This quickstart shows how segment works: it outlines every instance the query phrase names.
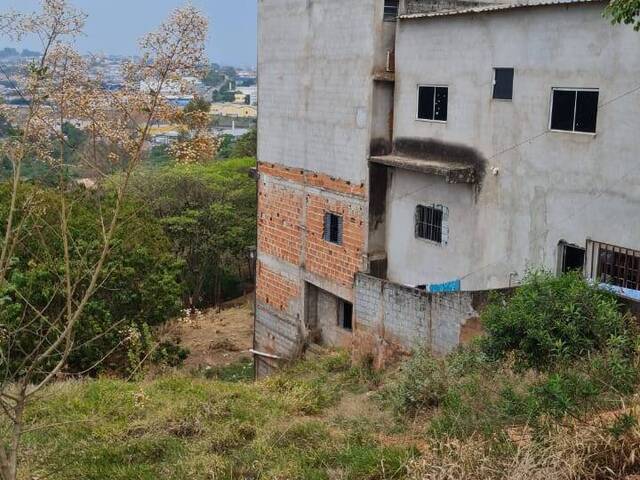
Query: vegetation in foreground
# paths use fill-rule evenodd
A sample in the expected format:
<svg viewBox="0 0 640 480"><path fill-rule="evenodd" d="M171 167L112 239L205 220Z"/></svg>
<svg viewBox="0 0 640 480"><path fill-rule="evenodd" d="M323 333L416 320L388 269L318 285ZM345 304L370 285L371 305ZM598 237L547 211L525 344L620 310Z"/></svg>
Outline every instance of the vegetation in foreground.
<svg viewBox="0 0 640 480"><path fill-rule="evenodd" d="M621 311L614 297L587 284L576 273L558 278L544 273L533 273L511 299L496 298L483 317L489 336L444 358L435 358L421 350L393 371L373 372L365 365L353 365L346 353L334 353L313 362L302 362L267 380L251 384L251 370L246 363L222 369L173 374L136 383L104 379L56 384L46 391L46 400L28 410L24 478L147 479L405 479L418 480L622 479L640 472L640 403L637 396L640 342L633 320ZM598 328L575 328L587 319Z"/></svg>
<svg viewBox="0 0 640 480"><path fill-rule="evenodd" d="M194 375L173 374L157 379L136 383L105 379L60 383L47 389L45 402L34 404L28 414L27 423L32 425L56 424L49 427L31 431L25 435L23 478L70 479L207 479L326 479L330 478L363 479L403 478L406 473L406 466L418 453L411 443L384 441L384 434L394 428L391 416L377 412L375 408L363 409L364 389L359 369L351 367L346 354L334 354L317 362L301 364L287 372L256 384L242 380L246 368L234 366L230 371L217 371L218 377L237 380L226 381Z"/></svg>

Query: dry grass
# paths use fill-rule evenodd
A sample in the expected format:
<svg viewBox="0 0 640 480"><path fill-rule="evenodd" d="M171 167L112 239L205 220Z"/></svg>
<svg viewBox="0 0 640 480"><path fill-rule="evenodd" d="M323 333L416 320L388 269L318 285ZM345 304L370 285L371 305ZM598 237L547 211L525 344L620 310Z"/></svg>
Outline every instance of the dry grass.
<svg viewBox="0 0 640 480"><path fill-rule="evenodd" d="M502 445L486 438L476 437L464 440L443 440L432 444L430 449L410 466L410 478L416 480L581 480L593 479L612 480L629 478L640 473L640 428L634 420L640 411L640 403L636 402L633 407L594 417L588 423L575 421L563 424L551 423L548 431L536 438L528 438L528 434L520 437L519 443L508 441Z"/></svg>

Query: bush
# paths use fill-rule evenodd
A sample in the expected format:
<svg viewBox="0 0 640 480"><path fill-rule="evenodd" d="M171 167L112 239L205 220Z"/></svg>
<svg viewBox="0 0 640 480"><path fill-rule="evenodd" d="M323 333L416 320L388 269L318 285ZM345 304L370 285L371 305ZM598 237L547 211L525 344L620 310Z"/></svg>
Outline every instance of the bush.
<svg viewBox="0 0 640 480"><path fill-rule="evenodd" d="M557 277L543 271L534 271L527 275L523 284L508 301L504 298L494 298L482 315L483 324L488 334L484 342L484 351L492 359L504 359L511 351L515 354L518 366L545 369L564 361L581 358L592 352L604 350L613 338L630 338L631 332L630 322L620 311L617 301L613 295L587 283L578 273L570 273Z"/></svg>
<svg viewBox="0 0 640 480"><path fill-rule="evenodd" d="M414 412L421 409L438 406L448 393L451 381L450 377L449 364L443 360L436 359L425 349L417 349L403 367L401 378L392 393L391 398L395 410L402 413Z"/></svg>
<svg viewBox="0 0 640 480"><path fill-rule="evenodd" d="M127 219L125 226L117 231L103 274L99 281L100 287L90 299L75 331L74 348L69 357L68 368L69 373L98 373L101 369L126 370L127 344L133 330L139 333L149 326L159 325L179 313L181 306L181 288L178 279L182 265L171 253L170 246L160 224L141 203L128 203L121 214ZM0 292L0 324L5 327L5 341L15 343L7 368L18 368L24 357L50 329L47 319L37 315L36 310L45 311L50 318L63 318L65 305L61 282L64 265L63 249L61 243L58 194L44 187L29 186L25 194L32 195L42 206L28 219L27 232L16 251L8 282ZM66 193L70 209L70 236L74 250L71 261L72 283L78 286L75 291L82 292L88 281L90 266L96 263L101 241L101 212L107 215L113 200L103 192L78 190ZM0 205L6 201L7 189L0 183ZM20 331L20 325L30 325L29 331ZM0 208L0 225L4 225L3 212ZM106 357L108 361L103 366L99 362ZM78 292L74 301L80 301Z"/></svg>

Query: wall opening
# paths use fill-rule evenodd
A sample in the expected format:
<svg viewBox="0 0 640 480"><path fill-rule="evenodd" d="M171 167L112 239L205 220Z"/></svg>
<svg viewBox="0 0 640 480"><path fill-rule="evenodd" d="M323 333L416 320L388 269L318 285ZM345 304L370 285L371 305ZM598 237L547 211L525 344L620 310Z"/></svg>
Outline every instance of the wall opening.
<svg viewBox="0 0 640 480"><path fill-rule="evenodd" d="M341 328L349 331L353 331L353 304L342 300L339 301L338 324Z"/></svg>
<svg viewBox="0 0 640 480"><path fill-rule="evenodd" d="M337 296L310 283L306 283L305 292L306 316L305 323L309 331L310 342L330 346L345 346L347 337L353 329L354 321L353 304Z"/></svg>
<svg viewBox="0 0 640 480"><path fill-rule="evenodd" d="M573 271L578 271L582 272L584 268L585 253L585 249L577 245L560 242L559 245L559 273L567 273Z"/></svg>

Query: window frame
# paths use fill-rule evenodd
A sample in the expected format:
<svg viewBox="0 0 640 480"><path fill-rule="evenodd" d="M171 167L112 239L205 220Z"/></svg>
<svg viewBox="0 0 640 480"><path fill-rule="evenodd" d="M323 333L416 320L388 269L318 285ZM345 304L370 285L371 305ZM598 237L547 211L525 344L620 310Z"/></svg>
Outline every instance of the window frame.
<svg viewBox="0 0 640 480"><path fill-rule="evenodd" d="M588 132L575 130L576 117L577 113L577 92L598 92L598 100L600 100L600 88L568 87L551 87L548 121L548 130L555 133L578 134L590 136L596 136L598 131L597 126L598 128L597 116L599 109L597 105L598 110L596 112L596 131L592 132ZM553 129L552 126L553 111L554 95L554 91L563 91L576 92L576 97L574 103L574 110L573 115L572 130Z"/></svg>
<svg viewBox="0 0 640 480"><path fill-rule="evenodd" d="M387 4L387 0L383 0L383 22L397 22L398 17L400 12L400 1L398 0L397 5L396 7L395 5L396 13L392 18L391 16L387 14L387 8L391 8Z"/></svg>
<svg viewBox="0 0 640 480"><path fill-rule="evenodd" d="M416 111L415 120L422 122L445 124L448 122L449 114L449 92L450 88L449 85L441 84L424 84L420 83L422 84L417 84L416 93ZM435 89L442 88L447 88L447 119L445 120L430 119L420 118L419 115L420 106L419 102L420 98L420 88L434 88L434 95L433 104L434 118L435 116L435 103L437 94Z"/></svg>
<svg viewBox="0 0 640 480"><path fill-rule="evenodd" d="M344 231L344 220L343 216L337 213L330 211L326 211L324 215L323 222L323 232L322 236L323 240L334 245L339 245L340 247L343 243ZM331 240L331 222L326 219L336 218L338 223L337 228L337 237L336 241Z"/></svg>
<svg viewBox="0 0 640 480"><path fill-rule="evenodd" d="M414 237L419 240L426 242L432 245L443 247L447 245L449 240L449 211L448 207L442 204L433 203L431 204L418 203L414 210ZM440 227L441 232L440 236L441 240L440 242L418 235L418 212L420 207L427 209L430 208L435 210L439 209L442 214L441 226Z"/></svg>
<svg viewBox="0 0 640 480"><path fill-rule="evenodd" d="M514 91L515 77L516 70L515 67L509 66L493 66L492 68L493 76L491 86L491 99L502 102L513 102ZM511 84L511 98L495 98L496 75L498 70L511 70L513 74Z"/></svg>

